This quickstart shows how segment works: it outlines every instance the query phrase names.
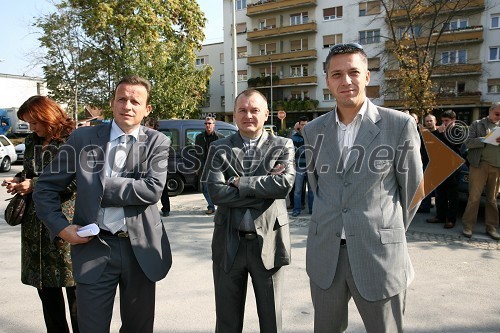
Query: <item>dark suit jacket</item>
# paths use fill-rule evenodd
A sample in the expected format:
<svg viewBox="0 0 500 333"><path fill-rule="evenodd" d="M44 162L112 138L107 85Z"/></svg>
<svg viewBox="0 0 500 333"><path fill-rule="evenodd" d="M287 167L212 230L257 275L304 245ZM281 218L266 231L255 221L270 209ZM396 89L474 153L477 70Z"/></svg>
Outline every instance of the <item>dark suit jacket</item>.
<svg viewBox="0 0 500 333"><path fill-rule="evenodd" d="M250 170L244 170L242 162L244 153L242 149L244 145L241 137L238 133L213 143L210 149L203 177L207 180L209 193L214 203L218 206L216 214L212 246L212 258L215 264L221 265L227 273L230 270L235 258L239 243L238 227L247 209L250 208L261 248L261 257L266 269L288 265L290 261L290 244L289 223L285 199L293 184L295 175L294 162L294 147L290 139L269 135L264 131L257 145L257 156ZM240 176L239 188L230 187L225 183L231 176ZM286 167L284 172L279 175L271 175L271 171L278 164L282 164Z"/></svg>
<svg viewBox="0 0 500 333"><path fill-rule="evenodd" d="M58 193L76 179L77 195L75 206L74 224L83 226L97 222L99 207L124 207L127 226L134 253L143 271L151 281L157 281L165 277L172 263L170 245L156 205L162 193L166 180L169 141L166 136L156 131L141 126L138 139L133 145L127 157L123 177L105 177L105 164L106 148L109 141L111 125L101 125L92 127L84 127L74 131L51 164L47 166L37 182L33 196L35 202L37 214L48 228L53 238L69 224L60 209L61 205ZM86 244L72 246L73 274L78 283L93 283L98 279L110 258L110 247L96 236L92 241Z"/></svg>

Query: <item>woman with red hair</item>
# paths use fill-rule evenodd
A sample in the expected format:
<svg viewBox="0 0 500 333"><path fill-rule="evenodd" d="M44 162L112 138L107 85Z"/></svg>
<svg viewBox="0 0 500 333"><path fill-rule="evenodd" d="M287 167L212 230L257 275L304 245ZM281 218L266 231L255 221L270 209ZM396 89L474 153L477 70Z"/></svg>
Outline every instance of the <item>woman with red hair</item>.
<svg viewBox="0 0 500 333"><path fill-rule="evenodd" d="M42 304L45 323L48 333L54 333L69 332L62 289L65 286L68 301L73 332L79 332L77 321L75 283L72 273L72 266L70 254L70 244L58 238L52 242L48 230L36 215L33 201L29 199L29 204L21 228L21 279L22 283L36 287ZM75 123L66 113L58 103L46 96L32 96L22 104L17 113L18 118L29 123L32 133L25 138L25 153L23 165L23 172L18 174L12 179L6 179L2 185L7 187L8 192L13 194L19 193L30 197L39 176L46 165L56 156L60 146L64 143L69 135L75 129ZM63 203L61 208L71 222L73 216L76 185L72 184L60 195ZM21 178L25 175L25 181Z"/></svg>

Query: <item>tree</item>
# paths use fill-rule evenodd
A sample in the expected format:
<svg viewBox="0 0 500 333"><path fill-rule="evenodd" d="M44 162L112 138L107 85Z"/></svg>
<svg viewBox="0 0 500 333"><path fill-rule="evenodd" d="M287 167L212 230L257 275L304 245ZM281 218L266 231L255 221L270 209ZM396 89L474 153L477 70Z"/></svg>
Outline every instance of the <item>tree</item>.
<svg viewBox="0 0 500 333"><path fill-rule="evenodd" d="M430 112L436 107L436 99L442 88L444 82L433 78L433 73L446 71L451 67L441 66L438 49L446 33L458 29L451 24L456 18L479 13L484 9L484 1L472 0L460 0L456 1L442 0L380 0L384 12L388 30L388 40L386 44L388 52L388 67L395 70L386 73L386 77L390 80L386 91L397 94L402 102L405 109L410 109L420 115Z"/></svg>
<svg viewBox="0 0 500 333"><path fill-rule="evenodd" d="M72 53L75 48L79 56L70 59L80 59L70 68L79 70L72 77L64 76L55 70L45 72L51 75L48 87L61 97L65 97L70 89L53 89L60 86L78 87L80 102L99 107L104 110L109 110L109 101L114 90L114 86L124 75L137 74L150 80L153 86L151 98L154 116L158 118L189 117L199 111L198 106L206 94L206 83L211 73L211 68L207 66L199 69L195 67L195 49L199 49L204 38L203 28L206 20L195 0L138 0L134 1L118 0L65 0L58 5L58 13L52 15L60 18L64 12L71 12L72 21L57 21L51 25L53 17L42 17L44 34L43 38L54 41L44 45L49 50L48 54L54 69L61 67L62 59L53 54ZM74 44L64 45L65 32L70 26L75 32ZM63 47L64 52L58 51L57 46Z"/></svg>

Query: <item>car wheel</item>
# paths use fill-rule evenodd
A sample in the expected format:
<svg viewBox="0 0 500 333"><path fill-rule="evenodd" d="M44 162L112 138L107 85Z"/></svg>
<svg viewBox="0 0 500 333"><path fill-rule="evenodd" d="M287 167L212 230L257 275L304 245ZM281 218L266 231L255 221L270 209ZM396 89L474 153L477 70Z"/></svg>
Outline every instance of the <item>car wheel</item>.
<svg viewBox="0 0 500 333"><path fill-rule="evenodd" d="M183 178L180 175L176 174L171 174L173 175L168 175L167 183L166 184L168 192L168 195L171 197L176 196L182 193L184 189L185 185Z"/></svg>
<svg viewBox="0 0 500 333"><path fill-rule="evenodd" d="M7 172L11 170L11 161L9 157L7 155L2 161L0 165L0 171L3 172Z"/></svg>

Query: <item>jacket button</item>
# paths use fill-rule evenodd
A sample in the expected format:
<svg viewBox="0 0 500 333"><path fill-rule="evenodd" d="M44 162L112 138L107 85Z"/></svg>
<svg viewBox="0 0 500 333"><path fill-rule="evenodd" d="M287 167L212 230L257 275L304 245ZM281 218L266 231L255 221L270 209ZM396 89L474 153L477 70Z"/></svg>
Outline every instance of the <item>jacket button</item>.
<svg viewBox="0 0 500 333"><path fill-rule="evenodd" d="M342 211L343 213L347 213L348 211L347 207L346 209L345 207Z"/></svg>

